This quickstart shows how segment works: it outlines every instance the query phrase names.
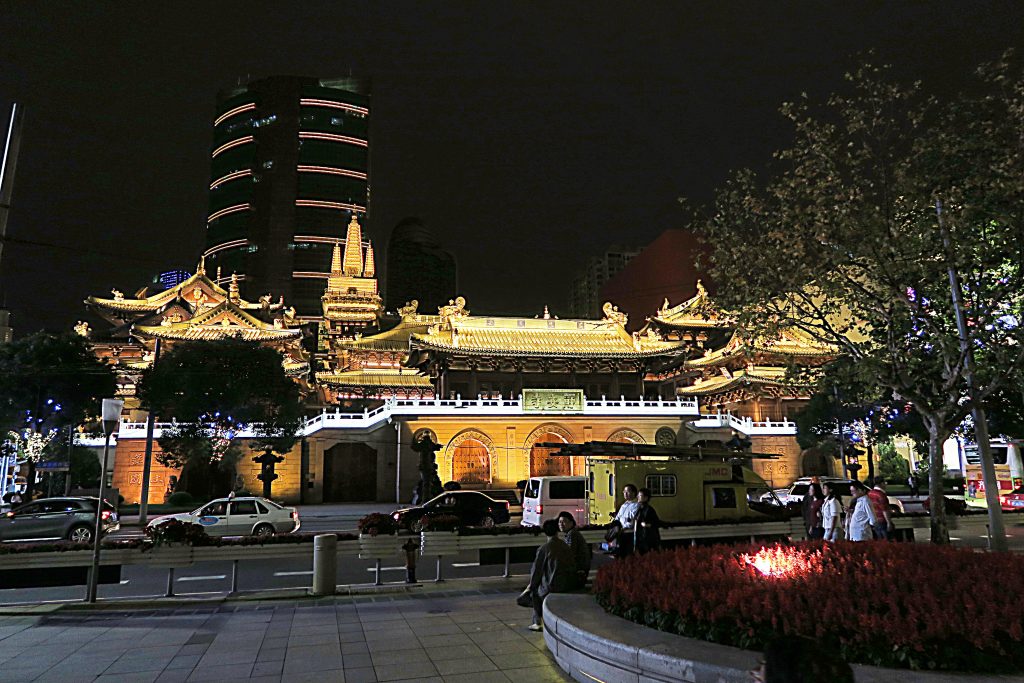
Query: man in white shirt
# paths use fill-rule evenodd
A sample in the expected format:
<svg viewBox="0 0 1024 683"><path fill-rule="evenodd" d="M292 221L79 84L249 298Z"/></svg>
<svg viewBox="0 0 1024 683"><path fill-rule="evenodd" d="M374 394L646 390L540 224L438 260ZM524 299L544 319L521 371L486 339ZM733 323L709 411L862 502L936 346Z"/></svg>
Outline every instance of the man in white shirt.
<svg viewBox="0 0 1024 683"><path fill-rule="evenodd" d="M854 482L850 487L853 499L847 517L847 538L851 541L864 541L873 540L874 536L872 527L877 523L871 500L867 496L867 488L859 482Z"/></svg>
<svg viewBox="0 0 1024 683"><path fill-rule="evenodd" d="M634 527L639 505L636 499L638 488L632 484L626 484L623 489L624 502L620 507L615 517L615 521L621 525L621 531L617 538L618 549L615 554L618 557L624 557L632 553L634 539L633 535Z"/></svg>

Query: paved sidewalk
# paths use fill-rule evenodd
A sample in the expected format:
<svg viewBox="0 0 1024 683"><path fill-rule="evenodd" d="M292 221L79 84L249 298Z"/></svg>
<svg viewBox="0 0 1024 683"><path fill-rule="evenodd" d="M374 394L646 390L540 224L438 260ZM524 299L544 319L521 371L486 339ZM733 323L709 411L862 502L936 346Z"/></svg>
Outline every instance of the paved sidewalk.
<svg viewBox="0 0 1024 683"><path fill-rule="evenodd" d="M557 666L545 648L542 634L527 631L531 612L517 606L508 587L456 590L421 593L277 601L233 602L131 611L62 611L47 615L0 616L0 682L55 681L181 682L250 680L255 681L362 683L380 681L540 683L571 680Z"/></svg>

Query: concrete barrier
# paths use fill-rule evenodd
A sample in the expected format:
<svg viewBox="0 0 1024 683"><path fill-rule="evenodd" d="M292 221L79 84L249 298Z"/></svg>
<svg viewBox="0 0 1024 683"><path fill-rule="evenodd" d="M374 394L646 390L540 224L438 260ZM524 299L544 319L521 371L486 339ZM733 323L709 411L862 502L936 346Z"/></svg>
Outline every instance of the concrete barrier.
<svg viewBox="0 0 1024 683"><path fill-rule="evenodd" d="M575 680L584 683L599 681L607 683L750 683L749 671L761 664L761 653L684 637L649 628L606 613L591 595L567 594L551 594L544 603L544 636L547 647L560 667ZM966 675L919 672L853 665L857 683L948 683L1024 681L1024 677Z"/></svg>

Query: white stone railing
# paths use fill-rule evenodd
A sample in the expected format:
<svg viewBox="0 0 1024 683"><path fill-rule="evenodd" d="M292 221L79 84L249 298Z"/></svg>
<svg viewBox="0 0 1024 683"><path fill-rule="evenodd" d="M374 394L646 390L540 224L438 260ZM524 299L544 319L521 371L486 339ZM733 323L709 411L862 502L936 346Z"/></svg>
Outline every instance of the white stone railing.
<svg viewBox="0 0 1024 683"><path fill-rule="evenodd" d="M607 399L584 400L582 412L539 412L526 410L522 399L488 398L465 399L458 397L454 399L386 399L382 405L372 410L344 411L339 408L322 410L320 414L305 420L299 431L299 436L308 436L325 429L371 429L396 417L442 416L493 417L510 417L552 415L577 415L597 417L659 417L680 419L693 418L688 424L697 429L731 428L746 436L796 435L796 424L788 420L774 421L755 421L725 413L700 416L697 399ZM145 439L146 423L122 420L117 436L126 439ZM88 446L102 446L103 437L76 437L76 443ZM173 422L157 422L154 429L154 436L159 439L163 430L172 426ZM235 433L239 438L251 438L255 436L251 429L245 428Z"/></svg>

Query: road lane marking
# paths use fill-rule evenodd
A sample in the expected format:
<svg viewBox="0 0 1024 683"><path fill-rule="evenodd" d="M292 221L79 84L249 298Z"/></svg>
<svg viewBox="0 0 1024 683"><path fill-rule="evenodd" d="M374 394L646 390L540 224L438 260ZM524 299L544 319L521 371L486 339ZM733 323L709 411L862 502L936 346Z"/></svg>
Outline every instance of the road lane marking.
<svg viewBox="0 0 1024 683"><path fill-rule="evenodd" d="M209 576L190 576L178 577L177 581L181 582L192 581L220 580L226 579L226 575L211 575Z"/></svg>
<svg viewBox="0 0 1024 683"><path fill-rule="evenodd" d="M468 563L454 563L450 566L455 567L476 567L480 566L480 562L470 562Z"/></svg>
<svg viewBox="0 0 1024 683"><path fill-rule="evenodd" d="M124 585L129 583L131 581L127 579L126 579L119 581L120 585Z"/></svg>
<svg viewBox="0 0 1024 683"><path fill-rule="evenodd" d="M403 571L407 568L403 566L396 566L392 567L381 567L381 571ZM377 571L372 567L366 569L366 571L371 572Z"/></svg>
<svg viewBox="0 0 1024 683"><path fill-rule="evenodd" d="M300 571L278 572L274 572L274 576L282 577L285 576L299 576L312 575L314 571L311 570L307 571Z"/></svg>

